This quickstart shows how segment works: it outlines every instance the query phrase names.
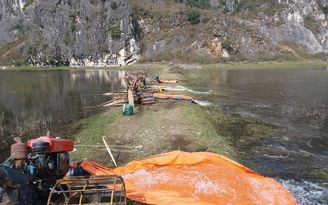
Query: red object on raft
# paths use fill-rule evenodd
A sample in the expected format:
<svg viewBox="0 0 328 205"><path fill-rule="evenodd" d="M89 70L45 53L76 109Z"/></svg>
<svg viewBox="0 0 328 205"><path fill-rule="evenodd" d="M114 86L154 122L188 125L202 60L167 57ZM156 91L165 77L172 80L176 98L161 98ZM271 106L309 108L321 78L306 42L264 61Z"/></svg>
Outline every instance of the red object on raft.
<svg viewBox="0 0 328 205"><path fill-rule="evenodd" d="M28 140L27 143L28 152L31 153L50 153L67 152L72 151L74 147L74 142L71 140L69 140L57 138L52 137L48 131L47 136L40 136L40 137L36 139Z"/></svg>

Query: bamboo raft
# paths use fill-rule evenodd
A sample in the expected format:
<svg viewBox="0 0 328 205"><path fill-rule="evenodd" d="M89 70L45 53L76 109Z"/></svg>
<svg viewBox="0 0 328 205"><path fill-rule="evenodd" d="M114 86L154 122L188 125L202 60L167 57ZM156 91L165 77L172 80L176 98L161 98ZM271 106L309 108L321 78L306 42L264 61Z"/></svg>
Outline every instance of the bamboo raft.
<svg viewBox="0 0 328 205"><path fill-rule="evenodd" d="M106 106L110 105L115 106L122 106L126 103L132 104L134 106L135 103L140 104L151 104L155 102L153 94L158 91L158 83L156 83L156 86L153 82L151 85L146 84L144 75L136 75L136 79L134 80L131 79L131 76L127 76L124 78L126 82L127 87L127 91L122 91L114 92L106 95L112 95L113 97L113 101L108 104L106 104Z"/></svg>

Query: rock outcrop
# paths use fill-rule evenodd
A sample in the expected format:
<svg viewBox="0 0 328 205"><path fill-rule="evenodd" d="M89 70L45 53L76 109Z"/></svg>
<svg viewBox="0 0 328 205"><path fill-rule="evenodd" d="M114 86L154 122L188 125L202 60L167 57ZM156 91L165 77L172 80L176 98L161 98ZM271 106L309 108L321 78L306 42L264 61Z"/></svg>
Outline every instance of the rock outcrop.
<svg viewBox="0 0 328 205"><path fill-rule="evenodd" d="M325 14L328 10L326 1L313 1L309 0L291 1L274 0L268 1L259 1L255 2L249 1L238 1L227 0L223 2L218 0L210 0L211 9L204 11L204 10L180 6L180 10L172 7L164 12L159 10L165 10L154 3L149 8L145 7L137 11L138 22L143 32L143 38L147 38L144 55L148 57L166 50L176 53L193 53L200 56L219 57L228 57L232 55L239 54L244 55L246 58L255 60L275 59L284 60L291 56L295 56L300 59L304 53L313 54L328 51L327 40L327 19ZM193 10L199 12L200 16L200 23L191 26L188 17ZM229 48L222 46L227 41L232 42Z"/></svg>
<svg viewBox="0 0 328 205"><path fill-rule="evenodd" d="M186 0L173 0L169 1L159 0L85 0L78 1L67 0L0 0L0 47L16 41L15 51L27 57L30 64L35 65L105 66L118 65L127 65L135 62L142 57L150 57L158 53L167 52L178 54L192 53L200 56L217 57L227 57L239 54L248 58L263 60L268 57L284 58L290 54L302 58L302 53L314 54L320 52L325 53L328 49L327 35L328 31L328 23L326 15L328 11L327 0L318 1L304 0L292 1L275 0L265 1L217 0L199 1L209 5L206 9L188 5ZM194 17L198 18L198 24L190 21ZM2 58L7 56L2 53Z"/></svg>
<svg viewBox="0 0 328 205"><path fill-rule="evenodd" d="M29 35L25 45L25 49L31 64L36 65L59 65L61 64L75 66L97 66L126 65L134 62L139 58L140 46L137 40L136 35L135 22L132 16L132 11L130 5L127 0L112 1L82 0L78 1L68 0L57 0L13 1L7 1L3 0L0 8L6 11L4 16L1 20L1 27L6 24L7 28L2 30L3 37L2 41L8 42L14 40L9 34L18 34L20 27L16 28L12 26L21 20L20 25L25 28L25 35ZM9 19L10 23L4 23Z"/></svg>
<svg viewBox="0 0 328 205"><path fill-rule="evenodd" d="M21 7L22 9L25 2L21 0L1 0L0 3L0 46L2 46L6 44L17 40L22 31L26 31L27 27L27 23L26 25L27 20L25 15L21 12Z"/></svg>
<svg viewBox="0 0 328 205"><path fill-rule="evenodd" d="M328 22L323 10L327 5L326 1L322 1L321 6L318 1L305 0L291 1L283 1L279 0L278 3L281 4L281 8L276 11L272 16L267 16L263 14L256 20L249 23L258 28L262 35L273 43L276 44L282 41L286 41L295 42L299 44L304 45L309 53L325 52L328 50L327 37L327 28ZM270 7L270 3L266 6Z"/></svg>

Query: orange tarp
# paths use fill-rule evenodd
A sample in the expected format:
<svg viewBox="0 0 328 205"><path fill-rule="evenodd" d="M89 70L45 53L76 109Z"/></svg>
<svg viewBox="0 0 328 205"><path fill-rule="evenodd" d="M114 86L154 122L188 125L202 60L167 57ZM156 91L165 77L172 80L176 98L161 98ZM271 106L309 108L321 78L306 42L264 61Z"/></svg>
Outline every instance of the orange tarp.
<svg viewBox="0 0 328 205"><path fill-rule="evenodd" d="M230 204L235 205L239 204L246 205L256 204L261 205L297 205L296 201L289 191L275 180L261 175L236 162L229 159L223 156L207 152L199 152L191 153L179 151L174 151L167 153L133 161L124 166L115 168L108 168L91 161L84 161L80 166L93 175L120 174L124 179L127 192L127 197L132 200L149 204L161 204L190 205L190 204L209 205Z"/></svg>
<svg viewBox="0 0 328 205"><path fill-rule="evenodd" d="M172 84L176 83L180 83L180 81L178 80L173 80L163 79L159 79L158 82L161 83L174 83Z"/></svg>

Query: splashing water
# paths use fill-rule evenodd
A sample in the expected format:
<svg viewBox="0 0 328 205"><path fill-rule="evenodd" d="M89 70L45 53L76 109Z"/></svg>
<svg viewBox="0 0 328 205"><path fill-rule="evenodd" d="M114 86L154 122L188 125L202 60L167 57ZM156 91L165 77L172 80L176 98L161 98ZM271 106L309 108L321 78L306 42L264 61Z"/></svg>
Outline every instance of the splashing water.
<svg viewBox="0 0 328 205"><path fill-rule="evenodd" d="M195 91L187 88L183 86L161 86L161 88L165 89L163 90L172 91L186 91L197 94L208 94L211 92L207 91Z"/></svg>
<svg viewBox="0 0 328 205"><path fill-rule="evenodd" d="M287 189L291 192L296 199L298 204L303 205L327 205L328 203L328 188L323 187L328 185L328 182L321 185L307 181L296 181L292 179L290 180L275 179L279 182Z"/></svg>
<svg viewBox="0 0 328 205"><path fill-rule="evenodd" d="M203 107L208 106L212 106L214 105L210 102L206 101L198 101L198 104L201 106L205 106Z"/></svg>

